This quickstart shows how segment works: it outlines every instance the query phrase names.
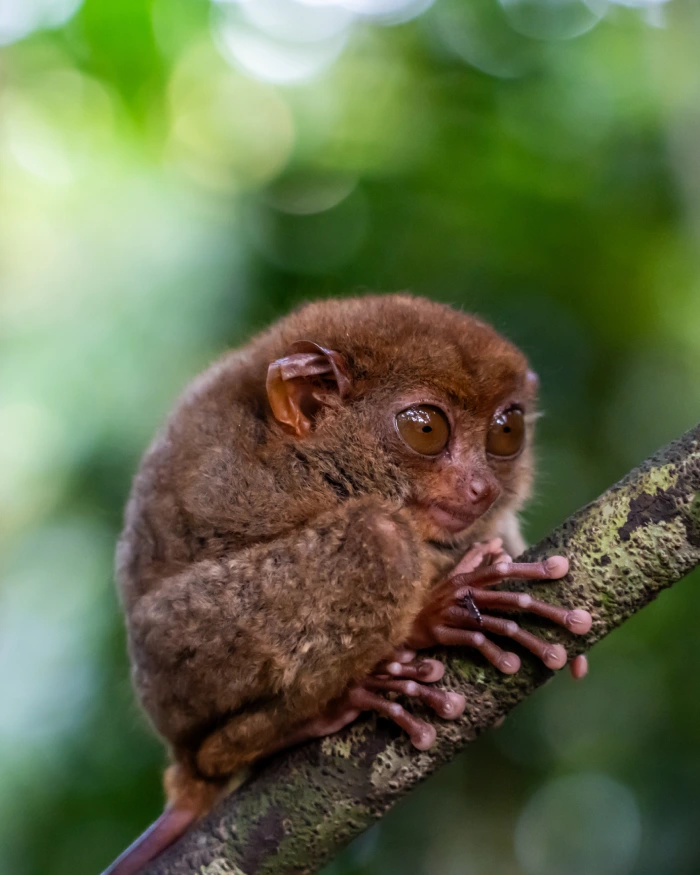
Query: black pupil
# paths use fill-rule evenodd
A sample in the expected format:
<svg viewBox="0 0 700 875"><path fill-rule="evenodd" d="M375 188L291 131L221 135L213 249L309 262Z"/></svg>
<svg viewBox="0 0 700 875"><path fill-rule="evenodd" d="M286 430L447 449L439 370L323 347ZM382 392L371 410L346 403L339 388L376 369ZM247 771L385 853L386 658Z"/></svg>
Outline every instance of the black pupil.
<svg viewBox="0 0 700 875"><path fill-rule="evenodd" d="M428 433L432 431L432 427L428 425L426 425L422 427L422 430L424 433Z"/></svg>
<svg viewBox="0 0 700 875"><path fill-rule="evenodd" d="M503 430L505 434L506 433L510 433L511 429L509 426L504 426Z"/></svg>

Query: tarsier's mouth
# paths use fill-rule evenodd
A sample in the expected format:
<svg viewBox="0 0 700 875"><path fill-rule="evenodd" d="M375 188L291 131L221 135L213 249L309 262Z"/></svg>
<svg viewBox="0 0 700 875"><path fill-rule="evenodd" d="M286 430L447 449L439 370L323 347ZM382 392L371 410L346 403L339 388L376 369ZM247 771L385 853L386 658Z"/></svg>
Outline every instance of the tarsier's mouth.
<svg viewBox="0 0 700 875"><path fill-rule="evenodd" d="M429 508L429 512L432 519L443 528L454 533L462 531L472 525L478 518L478 514L463 507L455 506L442 503L433 503Z"/></svg>
<svg viewBox="0 0 700 875"><path fill-rule="evenodd" d="M471 508L441 501L422 501L414 503L416 507L425 514L432 523L442 529L454 534L461 532L470 527L478 519L480 515Z"/></svg>

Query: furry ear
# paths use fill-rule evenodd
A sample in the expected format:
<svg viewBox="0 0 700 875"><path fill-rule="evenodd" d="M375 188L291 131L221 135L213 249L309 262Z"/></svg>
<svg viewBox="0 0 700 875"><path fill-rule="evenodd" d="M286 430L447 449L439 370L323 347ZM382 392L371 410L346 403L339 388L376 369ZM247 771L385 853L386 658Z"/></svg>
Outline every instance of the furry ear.
<svg viewBox="0 0 700 875"><path fill-rule="evenodd" d="M291 346L287 355L271 363L268 368L266 386L268 398L274 417L281 423L289 427L299 436L307 435L312 427L314 419L320 408L332 397L346 398L351 386L343 358L338 352L326 349L311 341L298 341Z"/></svg>

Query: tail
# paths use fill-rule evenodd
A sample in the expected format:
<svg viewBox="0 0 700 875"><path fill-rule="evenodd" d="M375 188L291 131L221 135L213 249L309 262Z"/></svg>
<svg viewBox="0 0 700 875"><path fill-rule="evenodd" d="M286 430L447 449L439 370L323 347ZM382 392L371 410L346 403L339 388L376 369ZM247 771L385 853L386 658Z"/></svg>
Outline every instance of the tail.
<svg viewBox="0 0 700 875"><path fill-rule="evenodd" d="M138 838L104 871L101 875L137 875L145 865L158 856L186 832L194 822L198 820L212 808L214 804L227 790L227 784L208 782L189 777L178 764L166 769L165 780L166 792L170 801L161 816Z"/></svg>
<svg viewBox="0 0 700 875"><path fill-rule="evenodd" d="M160 817L115 860L101 875L135 875L149 862L159 855L179 838L198 818L198 813L192 809L178 808L168 806Z"/></svg>

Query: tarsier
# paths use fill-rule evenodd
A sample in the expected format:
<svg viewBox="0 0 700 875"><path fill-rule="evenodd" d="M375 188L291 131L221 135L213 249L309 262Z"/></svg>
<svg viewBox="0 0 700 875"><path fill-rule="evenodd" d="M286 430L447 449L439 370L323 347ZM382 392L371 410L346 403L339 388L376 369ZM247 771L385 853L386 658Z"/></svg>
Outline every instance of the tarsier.
<svg viewBox="0 0 700 875"><path fill-rule="evenodd" d="M488 589L503 580L561 579L569 570L566 558L555 556L538 563L513 563L524 547L516 514L530 493L537 380L522 353L482 321L443 305L404 294L311 303L280 321L239 350L228 354L191 384L146 455L134 483L117 556L117 574L126 616L134 682L142 705L170 749L172 764L164 774L168 805L154 826L107 870L112 875L133 874L210 809L242 767L289 746L338 731L369 710L401 726L417 749L427 749L437 736L434 726L403 707L407 699L418 700L444 719L457 719L465 707L464 696L435 687L445 669L437 659L419 659L417 651L440 644L472 648L504 673L518 672L521 658L492 641L490 635L516 642L555 670L567 664L567 651L520 628L503 613L522 611L538 615L581 635L591 628L590 614L538 601L528 594ZM585 658L579 656L570 666L575 677L586 673Z"/></svg>

